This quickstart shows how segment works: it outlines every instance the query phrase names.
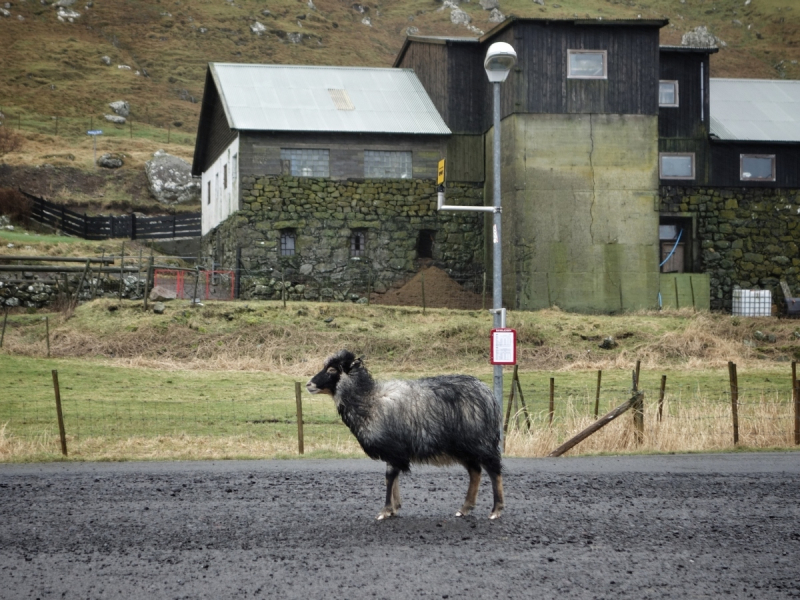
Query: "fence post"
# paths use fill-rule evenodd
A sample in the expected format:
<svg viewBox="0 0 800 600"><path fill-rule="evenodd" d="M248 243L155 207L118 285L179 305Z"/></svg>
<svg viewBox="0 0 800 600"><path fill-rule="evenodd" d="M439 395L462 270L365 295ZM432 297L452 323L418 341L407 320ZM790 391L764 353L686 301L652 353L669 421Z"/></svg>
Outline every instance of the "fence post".
<svg viewBox="0 0 800 600"><path fill-rule="evenodd" d="M738 380L735 363L728 361L729 374L729 378L731 394L733 428L733 437L734 445L738 445L739 441L738 405Z"/></svg>
<svg viewBox="0 0 800 600"><path fill-rule="evenodd" d="M512 381L512 387L516 382L517 390L519 395L520 403L525 414L526 424L527 430L530 431L532 426L529 413L524 397L521 387L521 385L518 374L518 367L516 364L514 370L514 375Z"/></svg>
<svg viewBox="0 0 800 600"><path fill-rule="evenodd" d="M235 278L234 289L235 299L239 300L241 292L241 247L237 247L236 252L236 266L234 274Z"/></svg>
<svg viewBox="0 0 800 600"><path fill-rule="evenodd" d="M49 316L45 316L46 334L47 356L49 359L51 354L50 350L50 346L49 325Z"/></svg>
<svg viewBox="0 0 800 600"><path fill-rule="evenodd" d="M84 212L83 219L83 237L84 239L88 239L88 220L86 212Z"/></svg>
<svg viewBox="0 0 800 600"><path fill-rule="evenodd" d="M660 391L658 406L658 416L657 418L658 422L662 422L662 418L663 404L665 395L666 381L667 377L666 375L662 375Z"/></svg>
<svg viewBox="0 0 800 600"><path fill-rule="evenodd" d="M793 394L792 394L794 406L794 439L795 445L800 445L800 387L798 387L798 382L796 372L796 361L792 361L792 386Z"/></svg>
<svg viewBox="0 0 800 600"><path fill-rule="evenodd" d="M8 307L6 307L3 322L2 331L0 334L0 348L2 348L6 327L8 316L8 311L9 311Z"/></svg>
<svg viewBox="0 0 800 600"><path fill-rule="evenodd" d="M597 418L599 410L599 403L601 386L602 370L598 370L597 377L596 395L596 399L594 409L594 417Z"/></svg>
<svg viewBox="0 0 800 600"><path fill-rule="evenodd" d="M132 240L136 240L137 236L136 227L136 216L135 212L131 214L131 238Z"/></svg>
<svg viewBox="0 0 800 600"><path fill-rule="evenodd" d="M176 236L176 215L173 214L172 217L173 222L172 225L172 237L175 238Z"/></svg>
<svg viewBox="0 0 800 600"><path fill-rule="evenodd" d="M640 394L638 390L640 363L641 362L637 360L635 371L633 373L633 392L636 398L637 398L633 406L633 420L636 443L640 445L644 442L644 426L643 403L643 394Z"/></svg>
<svg viewBox="0 0 800 600"><path fill-rule="evenodd" d="M52 370L52 376L55 394L56 406L60 438L62 455L66 457L67 455L67 449L65 429L62 410L57 370Z"/></svg>
<svg viewBox="0 0 800 600"><path fill-rule="evenodd" d="M146 312L148 308L149 285L152 274L153 268L153 263L154 259L152 254L149 259L147 272L146 275L145 287L144 300L144 311Z"/></svg>
<svg viewBox="0 0 800 600"><path fill-rule="evenodd" d="M303 426L302 407L301 382L295 382L295 388L297 412L298 438L298 447L300 455L304 454L304 439Z"/></svg>
<svg viewBox="0 0 800 600"><path fill-rule="evenodd" d="M122 296L124 283L124 265L125 251L124 253L125 245L125 241L122 242L121 257L120 275L119 290L119 304L121 305Z"/></svg>
<svg viewBox="0 0 800 600"><path fill-rule="evenodd" d="M421 289L422 301L423 315L427 314L426 313L425 289L425 282L424 271L421 271L420 276L421 274Z"/></svg>
<svg viewBox="0 0 800 600"><path fill-rule="evenodd" d="M550 378L549 397L549 425L552 426L553 419L554 415L554 378Z"/></svg>

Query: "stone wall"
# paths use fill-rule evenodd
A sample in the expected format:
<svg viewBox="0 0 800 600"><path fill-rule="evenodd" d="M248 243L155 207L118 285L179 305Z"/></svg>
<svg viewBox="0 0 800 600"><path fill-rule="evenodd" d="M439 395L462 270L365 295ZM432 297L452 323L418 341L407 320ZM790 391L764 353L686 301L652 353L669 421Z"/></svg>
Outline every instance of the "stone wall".
<svg viewBox="0 0 800 600"><path fill-rule="evenodd" d="M290 299L356 301L364 298L368 289L381 293L408 280L423 263L436 265L460 282L470 285L482 278L484 213L437 212L436 186L432 181L415 179L379 180L352 179L343 181L285 176L242 177L242 208L204 238L204 253L224 268L235 268L237 248L241 250L242 270L241 298L279 298L285 288ZM447 204L483 205L482 184L448 184ZM296 255L280 256L280 236L282 230L292 230L296 236ZM422 231L434 233L431 259L420 259L417 250L418 239ZM354 231L365 232L366 248L362 256L351 256L351 236Z"/></svg>
<svg viewBox="0 0 800 600"><path fill-rule="evenodd" d="M797 296L800 292L800 225L800 190L753 188L720 188L663 186L661 190L661 213L690 216L696 220L696 233L700 248L701 270L710 275L711 310L731 310L732 291L736 286L746 289L770 289L773 293L773 301L780 304L783 296L778 286L781 279L786 280Z"/></svg>
<svg viewBox="0 0 800 600"><path fill-rule="evenodd" d="M42 280L34 273L22 271L18 273L7 273L15 278L0 278L0 307L37 309L53 305L59 301L66 302L65 282L61 278L57 281L50 278ZM79 301L86 301L96 298L106 297L117 298L119 294L119 279L110 277L81 279L81 274L71 273L68 279L70 297L74 298L75 290L82 281L82 285L79 296ZM126 275L123 279L124 285L122 293L123 298L134 300L143 299L144 289L144 279L133 275Z"/></svg>

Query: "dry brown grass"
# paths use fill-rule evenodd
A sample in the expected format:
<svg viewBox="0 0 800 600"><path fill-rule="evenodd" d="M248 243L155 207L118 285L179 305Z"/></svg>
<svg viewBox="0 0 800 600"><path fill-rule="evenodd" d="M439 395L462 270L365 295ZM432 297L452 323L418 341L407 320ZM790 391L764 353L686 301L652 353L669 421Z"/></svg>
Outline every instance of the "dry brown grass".
<svg viewBox="0 0 800 600"><path fill-rule="evenodd" d="M734 450L731 405L704 397L694 398L689 403L667 396L662 422L657 421L657 401L645 401L645 429L643 443L636 443L630 410L573 448L567 455L638 452L701 452ZM506 440L506 453L511 456L533 457L546 456L560 445L596 421L586 410L586 400L571 398L552 426L548 426L548 415L544 413L534 414L532 431L516 426L514 419ZM776 395L741 400L739 408L739 447L758 449L781 447L790 449L793 445L793 412L787 398Z"/></svg>

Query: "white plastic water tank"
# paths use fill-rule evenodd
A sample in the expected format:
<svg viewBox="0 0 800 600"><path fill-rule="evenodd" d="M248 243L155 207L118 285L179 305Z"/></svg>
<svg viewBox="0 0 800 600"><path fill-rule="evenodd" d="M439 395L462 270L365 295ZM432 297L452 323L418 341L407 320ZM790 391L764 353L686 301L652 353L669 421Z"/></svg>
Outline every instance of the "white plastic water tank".
<svg viewBox="0 0 800 600"><path fill-rule="evenodd" d="M732 301L732 315L737 316L760 317L769 317L772 313L771 290L756 290L734 289Z"/></svg>

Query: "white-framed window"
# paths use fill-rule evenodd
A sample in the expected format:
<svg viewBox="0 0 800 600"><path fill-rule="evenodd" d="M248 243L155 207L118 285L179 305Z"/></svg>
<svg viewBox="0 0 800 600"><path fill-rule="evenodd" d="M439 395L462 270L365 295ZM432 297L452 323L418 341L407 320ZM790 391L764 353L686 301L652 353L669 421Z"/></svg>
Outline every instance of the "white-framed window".
<svg viewBox="0 0 800 600"><path fill-rule="evenodd" d="M364 174L365 178L385 178L406 179L412 177L412 152L408 151L377 151L365 150L364 155Z"/></svg>
<svg viewBox="0 0 800 600"><path fill-rule="evenodd" d="M570 49L568 52L568 68L567 77L571 79L607 79L607 50L590 50Z"/></svg>
<svg viewBox="0 0 800 600"><path fill-rule="evenodd" d="M296 249L296 235L294 230L287 229L280 232L280 256L294 256Z"/></svg>
<svg viewBox="0 0 800 600"><path fill-rule="evenodd" d="M330 161L328 149L286 148L281 148L281 160L290 161L290 172L292 176L301 177L322 177L326 178L330 176Z"/></svg>
<svg viewBox="0 0 800 600"><path fill-rule="evenodd" d="M350 254L354 257L362 256L365 254L366 244L366 232L362 230L355 230L351 233L350 246Z"/></svg>
<svg viewBox="0 0 800 600"><path fill-rule="evenodd" d="M775 181L776 177L775 159L775 155L749 154L740 154L740 179L743 181Z"/></svg>
<svg viewBox="0 0 800 600"><path fill-rule="evenodd" d="M661 80L659 83L659 106L664 107L679 107L679 88L677 80Z"/></svg>
<svg viewBox="0 0 800 600"><path fill-rule="evenodd" d="M226 164L224 165L223 166L223 189L227 189L228 185L228 165Z"/></svg>
<svg viewBox="0 0 800 600"><path fill-rule="evenodd" d="M695 153L677 153L663 152L659 154L659 175L661 179L695 179Z"/></svg>

